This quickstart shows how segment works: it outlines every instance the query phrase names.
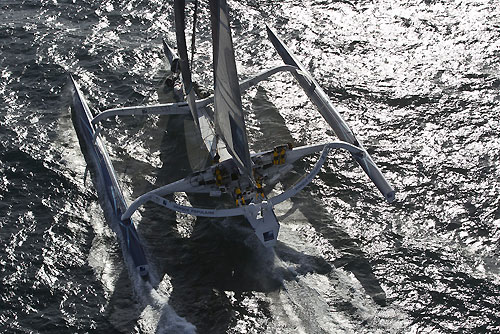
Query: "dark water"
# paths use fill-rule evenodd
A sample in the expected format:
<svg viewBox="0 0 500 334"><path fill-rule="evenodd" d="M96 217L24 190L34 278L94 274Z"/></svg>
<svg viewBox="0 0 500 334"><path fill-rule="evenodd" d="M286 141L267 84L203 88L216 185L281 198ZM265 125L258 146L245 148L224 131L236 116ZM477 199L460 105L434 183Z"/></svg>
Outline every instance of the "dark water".
<svg viewBox="0 0 500 334"><path fill-rule="evenodd" d="M295 198L275 208L282 223L280 241L274 251L262 249L239 219L212 221L171 213L150 204L135 217L153 267L152 286L130 275L105 206L98 200L98 186L83 178L86 164L70 117L66 73L73 72L94 110L123 105L151 104L173 98L162 86L167 73L162 55L161 38L174 42L172 4L161 1L0 1L0 333L180 333L196 331L204 333L500 333L500 274L499 265L500 196L500 11L495 1L355 1L351 2L319 1L301 2L253 1L231 2L234 40L241 79L281 62L265 37L264 21L274 27L325 89L398 192L396 203L387 204L345 153L332 156L314 182ZM157 185L175 180L189 172L181 135L184 118L115 119L105 124L105 135L128 201ZM250 91L243 97L252 149L256 151L283 143L308 144L335 139L324 122L288 74L282 74ZM201 6L195 80L210 87L211 77L208 8ZM285 188L314 163L313 157L300 164L278 188ZM202 204L207 199L194 197L189 201Z"/></svg>

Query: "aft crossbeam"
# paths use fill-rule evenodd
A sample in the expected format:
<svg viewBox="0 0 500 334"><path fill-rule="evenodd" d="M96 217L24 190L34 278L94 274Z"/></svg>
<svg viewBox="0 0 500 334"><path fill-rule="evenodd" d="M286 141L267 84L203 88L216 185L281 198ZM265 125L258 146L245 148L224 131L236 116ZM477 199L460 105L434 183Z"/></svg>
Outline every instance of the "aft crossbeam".
<svg viewBox="0 0 500 334"><path fill-rule="evenodd" d="M259 211L264 204L260 203L229 209L212 209L198 208L182 205L175 202L167 200L163 196L176 192L186 192L209 193L211 189L206 189L198 187L194 187L190 184L189 177L161 187L144 194L131 203L129 207L122 216L122 220L129 219L136 210L146 202L151 201L172 210L197 216L212 217L225 217L243 215L248 216ZM311 171L303 176L299 182L281 194L271 198L264 205L269 205L273 206L293 196L311 182L321 169L332 149L345 149L362 161L369 165L371 160L365 150L351 144L341 141L337 141L331 143L306 147L304 149L298 148L291 151L297 153L292 155L294 161L303 156L322 150L321 155Z"/></svg>
<svg viewBox="0 0 500 334"><path fill-rule="evenodd" d="M159 205L175 211L196 216L209 217L227 217L244 215L245 213L244 207L240 207L229 209L209 209L197 208L189 206L182 205L175 202L170 201L162 197L155 195L151 195L150 200L154 202Z"/></svg>
<svg viewBox="0 0 500 334"><path fill-rule="evenodd" d="M351 144L339 141L330 143L323 146L322 154L310 172L306 174L297 182L290 188L284 192L276 196L269 199L273 206L284 201L299 192L308 184L312 181L312 180L318 173L325 162L329 153L333 149L339 148L347 150L351 153L357 156L361 159L365 159L367 156L366 152L358 147Z"/></svg>

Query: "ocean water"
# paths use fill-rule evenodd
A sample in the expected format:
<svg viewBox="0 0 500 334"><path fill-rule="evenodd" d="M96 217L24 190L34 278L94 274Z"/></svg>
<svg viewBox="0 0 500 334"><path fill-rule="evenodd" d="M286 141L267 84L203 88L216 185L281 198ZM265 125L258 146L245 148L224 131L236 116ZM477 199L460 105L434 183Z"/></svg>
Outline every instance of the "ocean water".
<svg viewBox="0 0 500 334"><path fill-rule="evenodd" d="M148 204L134 217L153 269L150 282L142 281L129 271L130 261L123 255L107 205L99 198L99 186L91 174L84 180L87 163L71 119L68 74L73 73L94 112L113 107L173 101L172 92L163 84L169 75L163 55L161 39L175 43L172 2L152 0L108 1L16 1L0 0L0 333L496 333L500 332L500 131L500 10L496 1L272 1L257 0L229 1L239 77L243 79L282 62L266 37L264 22L274 28L321 85L397 191L396 201L388 205L349 155L339 152L331 156L316 179L297 196L275 208L282 225L278 244L273 251L260 246L241 219L208 220L177 214ZM179 135L185 119L178 117L131 117L106 121L103 132L128 202L154 187L171 182L189 173L183 135ZM291 141L298 146L335 140L333 133L289 74L280 74L243 95L251 150L258 151ZM212 85L211 54L208 7L201 3L193 78L210 92ZM305 158L275 190L287 189L299 175L311 169L317 157ZM206 198L177 195L177 200L206 204ZM191 28L193 4L189 4L187 26Z"/></svg>

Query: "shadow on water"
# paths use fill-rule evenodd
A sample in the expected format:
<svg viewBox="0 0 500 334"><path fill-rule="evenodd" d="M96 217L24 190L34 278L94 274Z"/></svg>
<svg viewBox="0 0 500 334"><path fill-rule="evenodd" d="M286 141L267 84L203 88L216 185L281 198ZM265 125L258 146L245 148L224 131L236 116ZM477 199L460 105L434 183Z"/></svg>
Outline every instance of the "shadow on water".
<svg viewBox="0 0 500 334"><path fill-rule="evenodd" d="M236 324L237 318L234 302L224 291L233 291L235 301L242 300L245 293L254 291L271 292L281 289L283 280L294 280L296 276L313 272L326 275L331 272L331 265L322 258L305 255L281 242L272 250L264 248L254 236L249 226L242 217L227 218L223 220L206 218L180 217L175 213L153 204L145 204L138 231L146 246L149 259L159 277L159 282L168 275L170 297L168 302L177 314L196 326L199 333L223 333ZM353 273L373 300L381 305L385 305L385 294L376 278L368 261L354 239L331 223L329 215L320 203L303 192L292 199L293 205L292 210L299 209L318 232L325 236L334 247L344 255L333 263L336 267L341 266ZM155 185L151 185L141 178L146 170L143 163L131 158L116 166L119 173L124 170L137 172L131 178L141 184L133 188L133 199L146 191L175 181L189 174L191 170L187 154L184 127L185 121L190 121L188 116L170 116L159 119L158 128L165 129L159 147L162 166L156 173ZM127 332L134 328L141 312L141 306L133 302L130 278L125 269L117 277L116 287L107 307L107 313L118 330ZM274 106L268 102L264 89L260 89L253 103L257 119L262 125L262 131L267 141L265 149L269 148L270 143L276 140L276 144L293 141L281 117ZM216 207L217 202L204 195L189 195L190 205L202 207ZM275 255L282 260L298 264L294 273L275 265ZM163 333L166 314L162 313L158 323L157 333ZM295 181L289 178L283 182L286 189ZM191 231L187 234L179 231L187 226ZM297 170L305 170L306 164L297 165ZM263 304L263 314L267 306Z"/></svg>
<svg viewBox="0 0 500 334"><path fill-rule="evenodd" d="M339 250L342 255L332 263L337 267L341 267L353 273L368 294L378 305L386 306L386 295L374 273L369 261L356 240L350 237L329 214L320 200L313 198L310 194L315 186L311 184L291 199L293 206L284 216L288 216L297 210L301 211L311 225L330 242L335 249ZM296 145L286 126L285 121L276 108L269 100L264 88L258 88L256 96L252 101L252 106L255 112L255 117L261 124L261 130L268 146L270 142L276 145L289 142ZM292 175L282 180L283 188L288 189L296 180L296 176ZM301 175L308 165L303 160L296 163L295 170ZM288 252L277 252L279 257L286 256ZM263 149L259 147L255 149Z"/></svg>
<svg viewBox="0 0 500 334"><path fill-rule="evenodd" d="M234 291L236 296L246 291L272 291L281 288L281 279L272 273L273 256L272 251L252 248L256 242L241 242L254 236L242 217L236 217L222 220L199 217L189 217L184 219L192 219L190 236L182 235L179 231L179 226L187 223L177 218L175 213L153 205L146 205L139 232L146 241L151 258L161 277L168 274L172 287L169 304L175 309L176 313L195 325L200 333L217 333L226 332L234 320L234 314L231 303L224 291ZM157 176L157 186L168 184L185 176L191 172L186 149L184 130L184 122L190 119L183 116L170 116L167 121L165 133L161 143L161 160L163 165ZM204 195L189 195L190 205L202 207L216 207L217 202Z"/></svg>
<svg viewBox="0 0 500 334"><path fill-rule="evenodd" d="M258 260L251 248L241 242L249 233L248 228L231 229L229 234L219 221L201 218L195 220L189 237L179 234L177 214L152 204L146 204L138 228L139 234L145 242L149 260L160 281L167 274L171 290L169 303L179 315L195 325L200 333L212 333L225 332L230 326L233 316L230 302L224 292L228 290L238 292L258 290L267 291L278 289L281 285L281 281L275 277L255 279L254 271L259 266L263 266L263 262ZM160 118L158 126L164 133L160 146L162 167L157 173L154 187L164 185L182 178L191 172L187 156L184 135L184 123L187 117L179 116ZM122 332L133 332L144 308L133 299L134 290L126 264L116 278L113 292L108 301L105 312L116 329ZM126 161L116 161L115 166L119 174L127 170L134 184L139 183L133 190L133 199L153 187L142 177L152 167L130 157L126 157ZM163 326L168 320L168 312L162 312L158 324L157 333L165 332ZM190 200L193 205L203 206L207 205L205 196L191 196ZM100 202L107 220L111 222L108 205L101 196ZM85 155L90 170L96 185L94 162ZM230 224L242 225L242 221L237 219L225 223ZM268 260L272 263L272 257L269 253ZM80 140L83 149L86 144Z"/></svg>
<svg viewBox="0 0 500 334"><path fill-rule="evenodd" d="M256 291L269 292L281 289L283 280L295 279L295 275L311 272L327 273L332 269L323 259L310 256L307 263L299 263L301 257L295 250L282 244L277 251L278 255L300 265L296 273L291 273L288 269L275 266L275 251L262 246L243 217L234 217L222 219L179 217L173 212L152 204L147 204L142 214L142 219L138 229L141 236L146 242L150 258L161 279L166 275L170 278L171 290L169 302L177 314L196 326L199 333L223 333L236 324L237 316L235 311L238 307L227 295L225 291L233 292L235 301L242 300L245 293ZM185 176L191 172L186 146L184 122L192 122L187 116L171 116L162 120L158 125L160 129L165 129L160 146L162 166L156 176L156 187L173 182ZM222 199L212 199L205 195L190 194L188 199L191 205L201 207L216 207ZM191 231L188 236L179 231L190 225ZM158 333L163 322L160 318ZM249 311L239 310L240 314ZM267 311L264 304L262 312Z"/></svg>
<svg viewBox="0 0 500 334"><path fill-rule="evenodd" d="M305 255L280 241L273 251L262 247L243 217L219 219L183 217L154 204L145 204L138 230L147 247L148 256L161 282L166 274L171 288L169 302L177 314L196 326L199 333L216 333L225 332L238 321L234 303L224 291L233 291L235 301L241 300L244 293L253 291L270 292L281 289L283 280L294 280L296 276L313 272L324 275L331 273L331 264L322 258ZM366 257L354 239L332 223L329 215L318 200L311 199L306 190L292 199L293 206L289 214L298 208L318 232L325 236L333 246L343 254L333 264L352 272L375 302L385 306L385 294L376 278ZM188 175L191 171L186 146L184 123L190 119L185 116L170 116L159 119L158 128L164 129L159 147L162 166L156 173L155 185L148 184L142 177L145 166L132 158L117 165L117 170L137 171L132 177L134 183L139 182L138 186L134 187L132 197L135 198L151 188L168 184ZM276 109L269 101L263 89L259 89L256 97L252 102L266 142L266 147L253 149L270 149L271 142L275 145L294 141ZM124 311L131 319L138 319L140 312L130 297L130 278L124 269L117 279L114 293L109 302L107 312L112 323L117 324L117 329L126 331L133 328L134 323L123 318ZM189 195L190 205L203 207L216 206L217 202L204 195ZM298 264L294 273L275 265L275 254L280 260ZM161 333L166 319L159 318L157 332ZM285 188L289 187L294 180L290 177L283 181ZM297 165L297 170L304 170L307 165L303 163ZM190 233L180 233L186 226Z"/></svg>

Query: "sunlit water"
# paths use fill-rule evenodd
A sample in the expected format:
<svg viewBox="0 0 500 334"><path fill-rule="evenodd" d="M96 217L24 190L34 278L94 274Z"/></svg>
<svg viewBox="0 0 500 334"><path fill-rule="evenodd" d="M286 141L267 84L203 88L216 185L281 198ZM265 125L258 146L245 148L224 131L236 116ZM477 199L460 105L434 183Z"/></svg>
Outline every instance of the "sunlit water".
<svg viewBox="0 0 500 334"><path fill-rule="evenodd" d="M230 2L238 71L242 79L281 62L266 38L264 22L275 28L328 94L398 192L396 202L388 205L348 155L341 153L331 157L314 182L293 199L275 208L282 224L279 243L273 251L262 248L239 218L214 221L179 215L148 204L135 218L153 268L151 285L129 273L130 262L123 255L106 205L98 199L99 187L90 176L84 184L86 162L70 117L67 72L73 72L94 110L173 100L161 84L168 75L162 53L161 38L174 42L172 4L161 1L84 1L1 1L0 11L0 331L7 333L186 333L285 333L496 333L500 331L499 244L500 234L500 98L500 9L495 1L366 1L350 2L316 1L304 2L252 1ZM177 179L190 172L180 130L186 121L180 117L122 118L106 122L104 132L128 201L154 187ZM248 91L243 98L251 147L255 152L288 142L300 145L334 140L333 133L287 73ZM208 8L201 6L194 79L210 89L212 77ZM275 191L283 190L314 164L315 157L305 159ZM179 196L177 200L203 204L206 199Z"/></svg>

